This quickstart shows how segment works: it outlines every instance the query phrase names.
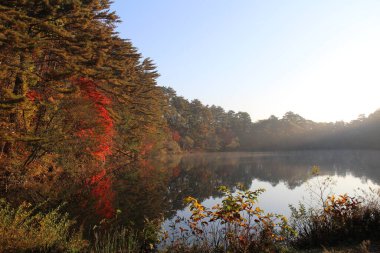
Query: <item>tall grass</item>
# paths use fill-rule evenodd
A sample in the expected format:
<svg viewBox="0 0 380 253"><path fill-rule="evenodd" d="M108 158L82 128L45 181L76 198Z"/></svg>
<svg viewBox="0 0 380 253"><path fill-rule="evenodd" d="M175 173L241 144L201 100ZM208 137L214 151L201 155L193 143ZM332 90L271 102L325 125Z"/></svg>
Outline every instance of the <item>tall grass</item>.
<svg viewBox="0 0 380 253"><path fill-rule="evenodd" d="M140 251L140 243L137 234L132 232L126 228L120 228L113 231L95 232L95 238L90 251L93 252L112 253L116 252L131 253Z"/></svg>
<svg viewBox="0 0 380 253"><path fill-rule="evenodd" d="M64 252L79 252L86 247L87 242L81 238L80 232L71 232L72 225L76 222L69 219L67 214L62 214L59 207L46 213L39 212L29 204L25 203L21 204L18 208L13 208L5 199L0 199L0 252L49 252L53 251Z"/></svg>
<svg viewBox="0 0 380 253"><path fill-rule="evenodd" d="M96 226L93 230L93 239L90 247L88 252L99 253L109 253L120 252L124 253L143 252L157 252L157 246L161 238L162 233L161 229L162 219L157 219L153 220L145 219L143 228L138 230L128 227L120 226L122 227L109 227L105 229Z"/></svg>

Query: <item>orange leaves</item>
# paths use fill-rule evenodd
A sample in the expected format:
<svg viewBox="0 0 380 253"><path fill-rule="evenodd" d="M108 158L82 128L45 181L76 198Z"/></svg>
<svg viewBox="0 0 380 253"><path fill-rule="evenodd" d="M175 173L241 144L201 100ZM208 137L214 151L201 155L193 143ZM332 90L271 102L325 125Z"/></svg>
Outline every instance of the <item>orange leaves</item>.
<svg viewBox="0 0 380 253"><path fill-rule="evenodd" d="M26 95L26 96L30 101L41 100L42 100L42 95L36 91L32 90L33 91L28 91Z"/></svg>
<svg viewBox="0 0 380 253"><path fill-rule="evenodd" d="M154 142L143 142L140 148L139 149L140 152L139 152L141 156L144 156L150 153L152 150L155 144Z"/></svg>
<svg viewBox="0 0 380 253"><path fill-rule="evenodd" d="M173 131L172 134L172 138L175 142L179 142L181 138L181 137L178 131Z"/></svg>
<svg viewBox="0 0 380 253"><path fill-rule="evenodd" d="M334 195L328 196L325 205L324 211L325 215L331 216L333 218L343 217L352 215L356 210L360 208L360 206L361 202L356 199L355 197L351 197L346 194L342 195L340 195L337 197Z"/></svg>
<svg viewBox="0 0 380 253"><path fill-rule="evenodd" d="M172 177L175 178L179 176L181 172L181 169L179 165L178 165L172 168Z"/></svg>

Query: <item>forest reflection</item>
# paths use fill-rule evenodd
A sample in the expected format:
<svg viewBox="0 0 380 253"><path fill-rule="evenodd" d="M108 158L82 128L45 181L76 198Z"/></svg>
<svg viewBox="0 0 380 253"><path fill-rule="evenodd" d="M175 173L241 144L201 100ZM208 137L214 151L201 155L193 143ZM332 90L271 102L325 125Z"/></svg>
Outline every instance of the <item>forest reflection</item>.
<svg viewBox="0 0 380 253"><path fill-rule="evenodd" d="M238 182L250 187L253 180L270 183L273 187L282 182L289 189L293 189L303 184L310 177L310 170L313 165L319 166L322 175L333 175L344 176L349 174L363 180L369 180L380 185L380 151L340 151L332 150L330 151L295 151L291 152L235 153L213 153L191 154L174 157L168 161L149 161L115 173L113 188L116 192L115 207L122 210L120 220L124 222L131 222L137 226L141 226L145 218L153 219L161 217L170 218L185 207L183 199L190 195L202 201L211 197L220 197L216 187L223 185L234 188Z"/></svg>

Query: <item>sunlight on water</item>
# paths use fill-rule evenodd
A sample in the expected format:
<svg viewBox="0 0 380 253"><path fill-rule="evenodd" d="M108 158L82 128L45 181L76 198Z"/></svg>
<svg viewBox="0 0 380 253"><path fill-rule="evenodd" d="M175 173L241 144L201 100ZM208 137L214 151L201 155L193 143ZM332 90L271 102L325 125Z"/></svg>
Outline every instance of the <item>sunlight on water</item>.
<svg viewBox="0 0 380 253"><path fill-rule="evenodd" d="M191 173L191 169L196 170L201 167L203 171L199 174L214 174L226 177L216 180L221 185L228 183L229 188L243 181L251 190L262 188L266 191L259 196L258 206L267 212L281 214L289 217L291 213L289 205L297 206L300 201L308 207L321 207L320 190L323 189L323 198L332 194L348 194L352 196L358 196L373 189L379 188L379 178L378 174L379 160L378 152L359 152L337 151L309 152L264 153L252 153L216 155L212 154L208 156L194 156L181 166L194 160L195 164L186 172ZM204 197L205 192L197 193L198 197L207 208L221 202L221 196L215 191ZM190 212L188 208L175 211L175 215L165 221L164 226L167 230L174 217L190 217ZM311 176L310 168L316 164L320 165L320 176ZM322 183L328 179L332 179L325 188ZM193 188L199 187L199 182L193 182ZM209 186L218 187L215 182Z"/></svg>
<svg viewBox="0 0 380 253"><path fill-rule="evenodd" d="M289 216L290 214L289 204L296 205L301 201L304 203L308 203L308 205L313 206L321 202L316 203L315 198L311 199L311 190L317 190L318 184L317 179L313 178L300 186L290 190L283 182L275 186L273 186L266 182L262 182L257 180L253 180L251 189L262 188L266 189L259 200L259 206L268 212L279 213ZM371 188L380 187L369 180L365 180L349 175L345 176L339 176L335 175L331 176L335 183L326 190L324 197L328 194L344 194L346 193L351 196L354 196L361 193L359 189L367 191ZM321 183L326 176L322 176L319 178ZM310 189L311 186L314 189Z"/></svg>
<svg viewBox="0 0 380 253"><path fill-rule="evenodd" d="M261 188L265 189L265 192L259 197L258 206L269 213L273 213L282 214L288 217L291 215L289 205L297 206L300 201L310 207L319 207L321 203L311 191L315 191L319 194L318 190L322 183L328 176L320 176L311 179L298 186L293 189L289 188L286 183L281 182L276 185L255 179L252 182L250 190L255 190ZM345 176L331 175L333 184L324 191L324 198L328 195L335 194L339 195L346 193L351 196L356 196L361 195L365 192L369 192L371 188L374 189L379 188L379 185L374 183L370 180L356 177L351 174ZM202 202L203 205L210 208L215 205L221 202L221 198L210 197ZM175 216L189 218L191 214L189 209L187 208L177 211ZM164 228L168 230L172 220L170 219L164 223Z"/></svg>

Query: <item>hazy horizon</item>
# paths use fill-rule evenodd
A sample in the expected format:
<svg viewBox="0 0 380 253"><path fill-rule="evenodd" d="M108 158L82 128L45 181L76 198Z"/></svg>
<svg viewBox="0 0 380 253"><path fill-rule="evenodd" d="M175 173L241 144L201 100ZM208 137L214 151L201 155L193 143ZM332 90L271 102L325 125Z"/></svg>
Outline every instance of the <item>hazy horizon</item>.
<svg viewBox="0 0 380 253"><path fill-rule="evenodd" d="M188 99L198 99L205 104L222 106L225 110L244 111L250 114L253 121L264 119L272 115L280 117L289 110L311 120L321 122L350 121L356 119L360 113L367 115L380 108L377 96L379 92L380 45L380 1L320 1L316 2L304 1L251 1L247 0L236 2L224 1L204 1L198 0L187 2L168 0L154 2L144 0L126 1L116 0L112 7L123 21L118 27L121 37L131 40L142 54L153 59L161 76L158 80L159 85L172 87L182 96Z"/></svg>

